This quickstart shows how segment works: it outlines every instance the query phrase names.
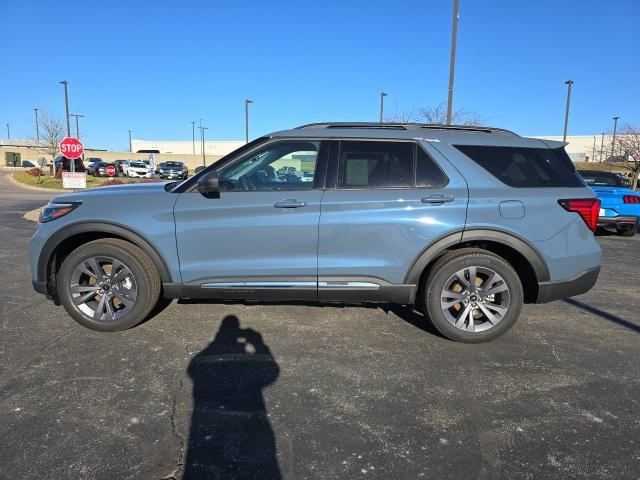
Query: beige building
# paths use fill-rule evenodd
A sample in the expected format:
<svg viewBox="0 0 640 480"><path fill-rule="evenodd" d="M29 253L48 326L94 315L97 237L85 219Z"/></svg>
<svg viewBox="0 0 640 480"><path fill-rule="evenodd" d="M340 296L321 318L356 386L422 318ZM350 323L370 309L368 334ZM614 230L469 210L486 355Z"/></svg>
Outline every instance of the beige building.
<svg viewBox="0 0 640 480"><path fill-rule="evenodd" d="M202 155L202 143L198 140L193 141L175 140L146 140L134 139L132 142L132 149L134 152L154 150L162 154L167 154ZM204 152L206 156L223 156L231 152L245 144L245 141L204 141Z"/></svg>
<svg viewBox="0 0 640 480"><path fill-rule="evenodd" d="M47 163L51 163L52 157L44 144L28 140L1 140L0 145L0 167L18 167L36 165L39 159L44 159ZM85 160L92 158L98 158L106 162L111 162L121 159L127 160L136 159L149 159L149 153L140 153L130 152L100 150L85 147ZM203 165L203 157L199 150L195 156L191 153L170 153L165 151L164 153L156 154L156 164L169 160L180 161L184 163L191 169ZM224 154L214 153L214 149L209 150L205 149L205 155L204 162L208 165L220 159ZM188 142L190 147L192 142Z"/></svg>
<svg viewBox="0 0 640 480"><path fill-rule="evenodd" d="M611 147L612 135L589 135L567 136L566 141L569 144L564 148L573 162L580 162L603 161L611 156ZM561 136L533 136L532 138L546 139L563 142L563 137Z"/></svg>

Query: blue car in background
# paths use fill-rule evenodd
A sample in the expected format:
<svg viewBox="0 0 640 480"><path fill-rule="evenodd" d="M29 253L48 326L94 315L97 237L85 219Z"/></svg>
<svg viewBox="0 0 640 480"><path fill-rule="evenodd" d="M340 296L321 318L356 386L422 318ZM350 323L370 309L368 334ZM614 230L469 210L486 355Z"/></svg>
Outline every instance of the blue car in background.
<svg viewBox="0 0 640 480"><path fill-rule="evenodd" d="M612 172L605 172L589 170L578 170L584 180L596 193L601 202L598 223L598 227L614 227L618 235L633 236L637 232L640 215L640 194L631 190L620 175Z"/></svg>

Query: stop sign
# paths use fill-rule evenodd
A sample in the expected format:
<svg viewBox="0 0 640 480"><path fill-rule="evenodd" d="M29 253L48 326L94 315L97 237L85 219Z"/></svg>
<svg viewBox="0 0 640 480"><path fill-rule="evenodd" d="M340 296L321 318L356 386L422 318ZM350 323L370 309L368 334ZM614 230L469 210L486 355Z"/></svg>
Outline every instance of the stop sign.
<svg viewBox="0 0 640 480"><path fill-rule="evenodd" d="M110 177L111 177L115 176L116 172L116 169L114 165L108 165L106 168L106 174Z"/></svg>
<svg viewBox="0 0 640 480"><path fill-rule="evenodd" d="M83 154L84 150L82 143L78 139L74 137L67 137L61 140L59 145L61 154L70 159L75 159L79 158Z"/></svg>

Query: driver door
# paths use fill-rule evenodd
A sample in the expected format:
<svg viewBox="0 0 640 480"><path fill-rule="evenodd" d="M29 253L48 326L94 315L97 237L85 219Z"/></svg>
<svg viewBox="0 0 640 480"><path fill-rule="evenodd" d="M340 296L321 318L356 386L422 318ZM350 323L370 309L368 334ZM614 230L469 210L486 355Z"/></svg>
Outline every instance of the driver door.
<svg viewBox="0 0 640 480"><path fill-rule="evenodd" d="M219 174L220 198L207 198L196 191L181 194L174 208L177 244L181 273L186 295L225 298L317 299L317 258L320 205L323 189L314 181L317 168L324 168L325 149L321 140L274 140L257 147L237 160L223 167Z"/></svg>

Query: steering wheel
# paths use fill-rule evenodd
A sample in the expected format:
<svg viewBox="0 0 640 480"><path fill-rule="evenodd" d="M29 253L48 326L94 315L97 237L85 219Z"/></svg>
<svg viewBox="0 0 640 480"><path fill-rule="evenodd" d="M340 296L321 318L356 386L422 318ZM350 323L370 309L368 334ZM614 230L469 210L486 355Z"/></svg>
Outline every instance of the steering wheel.
<svg viewBox="0 0 640 480"><path fill-rule="evenodd" d="M243 190L255 190L255 186L251 180L247 175L243 175L239 177L239 182L242 189Z"/></svg>

